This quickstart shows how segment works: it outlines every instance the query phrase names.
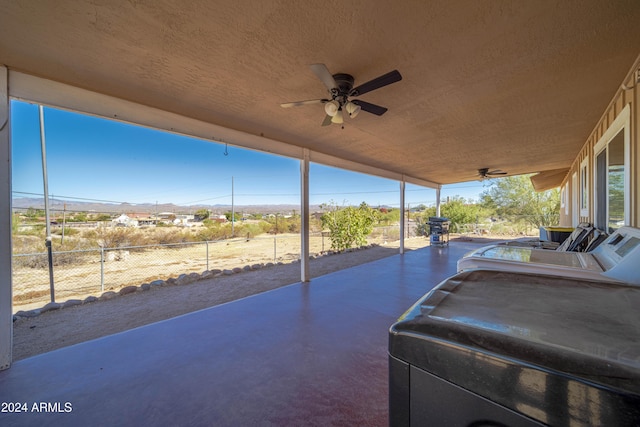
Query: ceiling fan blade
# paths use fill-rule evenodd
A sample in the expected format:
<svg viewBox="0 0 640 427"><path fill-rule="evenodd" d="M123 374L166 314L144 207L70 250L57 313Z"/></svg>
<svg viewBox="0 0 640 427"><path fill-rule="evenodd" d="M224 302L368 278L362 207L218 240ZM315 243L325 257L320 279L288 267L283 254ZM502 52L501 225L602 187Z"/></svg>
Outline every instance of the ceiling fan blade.
<svg viewBox="0 0 640 427"><path fill-rule="evenodd" d="M330 91L338 88L337 84L333 76L329 71L325 64L313 64L309 66L311 69L327 88Z"/></svg>
<svg viewBox="0 0 640 427"><path fill-rule="evenodd" d="M507 175L508 173L498 169L492 170L487 169L489 168L481 168L479 169L478 170L478 176L482 178L487 178L493 176L503 175Z"/></svg>
<svg viewBox="0 0 640 427"><path fill-rule="evenodd" d="M329 101L328 99L316 99L312 100L308 100L300 101L285 103L281 104L281 107L285 108L289 108L294 107L305 105L316 104L325 103Z"/></svg>
<svg viewBox="0 0 640 427"><path fill-rule="evenodd" d="M323 121L321 126L326 126L331 125L332 121L332 117L328 115L326 115L324 121Z"/></svg>
<svg viewBox="0 0 640 427"><path fill-rule="evenodd" d="M359 105L363 111L364 111L380 116L384 114L388 109L384 107L373 104L360 100L352 100L353 104Z"/></svg>
<svg viewBox="0 0 640 427"><path fill-rule="evenodd" d="M355 88L353 88L349 94L351 96L359 96L368 92L372 91L399 81L403 78L401 75L396 69L390 72L367 82L362 84Z"/></svg>

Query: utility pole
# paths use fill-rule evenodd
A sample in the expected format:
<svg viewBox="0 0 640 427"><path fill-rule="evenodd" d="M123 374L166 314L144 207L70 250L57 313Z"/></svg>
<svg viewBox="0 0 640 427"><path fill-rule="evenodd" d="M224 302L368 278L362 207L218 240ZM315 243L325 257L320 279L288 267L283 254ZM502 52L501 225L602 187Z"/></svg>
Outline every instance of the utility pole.
<svg viewBox="0 0 640 427"><path fill-rule="evenodd" d="M45 215L46 227L46 235L45 246L47 247L49 268L50 290L50 294L51 302L55 302L54 284L53 265L52 244L51 239L49 206L48 183L48 179L46 157L46 150L45 131L43 106L39 105L40 136L42 161L43 184L44 194Z"/></svg>

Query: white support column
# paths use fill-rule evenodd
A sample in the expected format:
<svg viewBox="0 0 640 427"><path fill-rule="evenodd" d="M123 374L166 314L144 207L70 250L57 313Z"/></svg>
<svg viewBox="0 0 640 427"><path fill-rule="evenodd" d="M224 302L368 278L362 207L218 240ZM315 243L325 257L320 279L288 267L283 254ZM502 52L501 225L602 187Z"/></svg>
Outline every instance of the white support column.
<svg viewBox="0 0 640 427"><path fill-rule="evenodd" d="M301 198L301 264L301 281L306 282L310 281L309 264L309 219L310 215L309 208L309 149L303 149L303 157L300 161Z"/></svg>
<svg viewBox="0 0 640 427"><path fill-rule="evenodd" d="M10 367L12 359L12 282L11 255L11 225L12 215L11 180L10 131L8 85L8 71L6 67L0 66L0 371Z"/></svg>
<svg viewBox="0 0 640 427"><path fill-rule="evenodd" d="M405 224L405 183L404 178L400 183L400 244L399 253L404 255Z"/></svg>
<svg viewBox="0 0 640 427"><path fill-rule="evenodd" d="M441 204L441 190L442 186L440 185L439 185L436 190L436 216L439 217L441 216L440 210Z"/></svg>

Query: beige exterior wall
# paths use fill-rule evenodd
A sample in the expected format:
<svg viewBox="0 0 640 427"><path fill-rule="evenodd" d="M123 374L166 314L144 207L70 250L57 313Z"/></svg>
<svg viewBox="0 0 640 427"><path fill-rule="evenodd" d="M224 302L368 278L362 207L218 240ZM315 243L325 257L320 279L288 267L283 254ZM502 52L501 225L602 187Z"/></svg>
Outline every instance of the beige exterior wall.
<svg viewBox="0 0 640 427"><path fill-rule="evenodd" d="M630 202L629 206L628 225L640 228L640 60L640 55L636 60L611 102L572 164L571 168L561 186L562 192L565 196L564 205L561 209L560 224L564 226L575 226L577 222L595 222L595 155L594 148L628 105L629 111L629 168L628 181ZM588 197L585 209L581 209L581 187L585 181ZM586 166L587 179L583 180L581 173L585 172L580 169ZM577 174L577 183L572 177Z"/></svg>

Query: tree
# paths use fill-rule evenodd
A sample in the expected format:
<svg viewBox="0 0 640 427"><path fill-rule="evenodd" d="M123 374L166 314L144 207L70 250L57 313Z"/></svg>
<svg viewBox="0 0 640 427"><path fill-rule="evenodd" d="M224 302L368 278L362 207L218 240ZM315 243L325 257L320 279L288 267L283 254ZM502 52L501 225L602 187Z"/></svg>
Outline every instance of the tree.
<svg viewBox="0 0 640 427"><path fill-rule="evenodd" d="M462 197L455 196L447 202L441 205L441 216L447 218L451 223L451 227L452 231L459 232L462 226L466 224L473 224L478 222L480 217L485 217L486 213L480 205L469 203ZM426 223L429 217L435 216L436 211L435 207L425 209L422 219L417 216L419 234L428 234L428 226Z"/></svg>
<svg viewBox="0 0 640 427"><path fill-rule="evenodd" d="M200 209L195 212L194 216L197 221L203 221L208 219L210 215L210 211L207 209Z"/></svg>
<svg viewBox="0 0 640 427"><path fill-rule="evenodd" d="M330 210L322 215L321 220L324 228L329 229L332 249L338 251L353 247L354 245L361 246L366 244L366 238L373 230L373 226L379 218L379 212L371 208L364 202L357 208L352 206L339 208L333 204L333 210L329 204Z"/></svg>
<svg viewBox="0 0 640 427"><path fill-rule="evenodd" d="M460 231L460 226L466 224L473 224L478 222L479 218L482 214L481 206L475 204L467 203L463 197L455 196L446 203L441 206L441 215L449 219L451 222L452 229L457 232Z"/></svg>
<svg viewBox="0 0 640 427"><path fill-rule="evenodd" d="M559 222L560 198L558 189L549 190L544 192L536 192L530 180L530 175L521 175L495 179L490 184L490 188L481 194L481 202L484 207L494 211L497 215L515 222L521 220L537 228L543 226L555 225Z"/></svg>

